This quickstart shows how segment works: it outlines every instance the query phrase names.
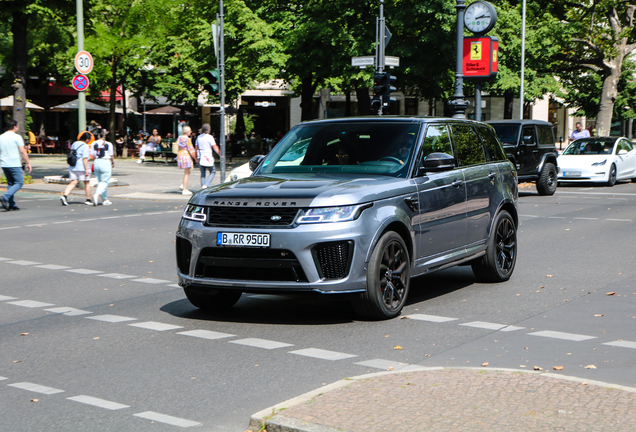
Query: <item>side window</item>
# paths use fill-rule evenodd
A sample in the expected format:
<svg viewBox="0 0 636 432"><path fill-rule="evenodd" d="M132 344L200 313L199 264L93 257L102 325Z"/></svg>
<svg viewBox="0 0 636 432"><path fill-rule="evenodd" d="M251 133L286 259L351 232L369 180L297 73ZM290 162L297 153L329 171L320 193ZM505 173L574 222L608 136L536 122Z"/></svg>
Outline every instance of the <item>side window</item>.
<svg viewBox="0 0 636 432"><path fill-rule="evenodd" d="M555 143L553 137L553 135L552 128L547 126L537 126L538 137L538 141L540 145L554 145Z"/></svg>
<svg viewBox="0 0 636 432"><path fill-rule="evenodd" d="M498 140L494 130L488 127L479 125L476 129L479 135L482 140L485 152L486 162L505 161L507 158L499 141Z"/></svg>
<svg viewBox="0 0 636 432"><path fill-rule="evenodd" d="M456 157L459 166L467 166L485 163L485 158L484 151L482 147L481 141L471 126L465 125L452 125L453 141L453 146L456 153Z"/></svg>
<svg viewBox="0 0 636 432"><path fill-rule="evenodd" d="M420 160L424 160L429 154L437 152L446 153L453 156L450 140L448 128L446 125L437 125L433 124L428 126L424 140L423 140Z"/></svg>
<svg viewBox="0 0 636 432"><path fill-rule="evenodd" d="M632 145L628 140L622 139L620 143L620 149L624 149L629 152L633 150L633 146Z"/></svg>
<svg viewBox="0 0 636 432"><path fill-rule="evenodd" d="M527 145L536 145L537 143L536 135L534 126L525 126L522 130L522 142Z"/></svg>

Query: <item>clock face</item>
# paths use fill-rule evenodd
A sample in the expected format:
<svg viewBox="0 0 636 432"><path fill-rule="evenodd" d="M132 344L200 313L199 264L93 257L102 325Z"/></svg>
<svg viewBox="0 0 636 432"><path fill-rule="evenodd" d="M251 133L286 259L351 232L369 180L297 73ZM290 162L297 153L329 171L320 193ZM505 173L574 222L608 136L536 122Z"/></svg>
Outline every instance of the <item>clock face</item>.
<svg viewBox="0 0 636 432"><path fill-rule="evenodd" d="M477 34L486 32L493 28L496 21L496 12L493 6L486 2L478 1L471 4L466 8L464 16L464 23L466 28L470 31Z"/></svg>

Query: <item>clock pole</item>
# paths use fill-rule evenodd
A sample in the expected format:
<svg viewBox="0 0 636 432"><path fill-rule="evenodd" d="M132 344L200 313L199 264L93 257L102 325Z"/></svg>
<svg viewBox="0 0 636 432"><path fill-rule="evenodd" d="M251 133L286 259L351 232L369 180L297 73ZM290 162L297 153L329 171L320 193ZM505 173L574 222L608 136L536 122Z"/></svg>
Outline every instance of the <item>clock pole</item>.
<svg viewBox="0 0 636 432"><path fill-rule="evenodd" d="M465 0L456 0L457 20L457 37L456 61L455 82L455 91L453 97L448 103L450 109L453 113L452 117L457 118L466 119L465 112L469 104L465 99L463 92L463 69L462 65L463 57L463 38L464 20Z"/></svg>

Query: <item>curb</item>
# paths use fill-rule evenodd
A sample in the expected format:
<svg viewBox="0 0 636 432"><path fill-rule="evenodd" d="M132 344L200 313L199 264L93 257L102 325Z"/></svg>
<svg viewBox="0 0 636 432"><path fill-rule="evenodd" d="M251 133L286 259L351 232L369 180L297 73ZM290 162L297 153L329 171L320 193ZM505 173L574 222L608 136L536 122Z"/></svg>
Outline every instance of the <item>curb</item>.
<svg viewBox="0 0 636 432"><path fill-rule="evenodd" d="M384 371L361 375L343 379L285 401L260 411L251 416L247 432L251 431L284 432L348 432L342 429L337 429L327 426L280 415L278 413L290 408L307 402L316 397L328 392L351 385L352 382L387 375L418 372L427 372L441 370L472 370L494 372L509 372L526 374L544 378L555 379L620 390L631 393L636 393L636 388L599 381L583 379L577 377L547 372L508 368L462 367L432 367L414 366L392 371Z"/></svg>

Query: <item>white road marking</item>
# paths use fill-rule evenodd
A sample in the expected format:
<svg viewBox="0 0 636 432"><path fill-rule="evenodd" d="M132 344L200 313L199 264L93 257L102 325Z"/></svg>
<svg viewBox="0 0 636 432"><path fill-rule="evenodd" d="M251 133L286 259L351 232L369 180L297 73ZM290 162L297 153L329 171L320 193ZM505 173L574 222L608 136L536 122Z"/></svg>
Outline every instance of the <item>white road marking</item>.
<svg viewBox="0 0 636 432"><path fill-rule="evenodd" d="M636 349L636 342L618 340L618 341L609 342L607 343L603 343L603 345L613 346L617 346L619 347Z"/></svg>
<svg viewBox="0 0 636 432"><path fill-rule="evenodd" d="M202 424L202 423L180 418L149 411L146 412L138 413L132 415L142 418L172 425L185 428L188 427L198 426Z"/></svg>
<svg viewBox="0 0 636 432"><path fill-rule="evenodd" d="M563 191L559 191L558 190L559 194L565 193L570 194L585 195L583 194L596 195L609 195L628 196L636 196L636 194L630 193L620 193L606 192L608 193L600 192L585 192ZM569 198L576 198L574 197L566 197Z"/></svg>
<svg viewBox="0 0 636 432"><path fill-rule="evenodd" d="M142 214L134 214L130 215L124 215L124 217L135 217L142 216Z"/></svg>
<svg viewBox="0 0 636 432"><path fill-rule="evenodd" d="M8 378L0 376L0 381L3 380L7 380Z"/></svg>
<svg viewBox="0 0 636 432"><path fill-rule="evenodd" d="M50 306L54 306L54 304L41 302L37 301L27 300L20 300L22 301L9 302L5 304L9 304L30 308L36 308Z"/></svg>
<svg viewBox="0 0 636 432"><path fill-rule="evenodd" d="M87 269L70 269L65 271L69 272L76 273L85 275L102 273L104 272L100 271L99 271Z"/></svg>
<svg viewBox="0 0 636 432"><path fill-rule="evenodd" d="M394 368L392 369L397 370L409 365L410 364L381 359L370 360L356 363L354 364L367 367L371 367L384 370L389 370L389 368Z"/></svg>
<svg viewBox="0 0 636 432"><path fill-rule="evenodd" d="M64 392L64 390L61 390L32 383L26 382L19 382L21 383L8 384L8 386L43 394L50 395Z"/></svg>
<svg viewBox="0 0 636 432"><path fill-rule="evenodd" d="M114 323L137 320L134 318L108 314L103 314L105 315L90 316L92 317L86 317L84 318L89 319L107 322Z"/></svg>
<svg viewBox="0 0 636 432"><path fill-rule="evenodd" d="M122 274L116 273L110 273L106 274L101 274L97 275L100 277L104 277L116 279L125 279L137 277L135 276Z"/></svg>
<svg viewBox="0 0 636 432"><path fill-rule="evenodd" d="M83 219L77 221L79 222L94 221L98 220L98 218L87 218L89 219Z"/></svg>
<svg viewBox="0 0 636 432"><path fill-rule="evenodd" d="M84 395L77 396L66 398L70 400L90 405L111 410L118 410L120 409L129 408L130 406L113 402L106 400Z"/></svg>
<svg viewBox="0 0 636 432"><path fill-rule="evenodd" d="M499 331L503 332L507 332L521 330L526 328L524 327L522 327L509 325L505 327L499 330Z"/></svg>
<svg viewBox="0 0 636 432"><path fill-rule="evenodd" d="M4 230L13 229L21 228L21 226L13 226L9 227L4 227L0 228L0 230Z"/></svg>
<svg viewBox="0 0 636 432"><path fill-rule="evenodd" d="M11 261L14 259L10 258L6 258L0 257L0 261Z"/></svg>
<svg viewBox="0 0 636 432"><path fill-rule="evenodd" d="M8 296L0 295L0 301L13 300L18 298Z"/></svg>
<svg viewBox="0 0 636 432"><path fill-rule="evenodd" d="M164 213L162 212L153 212L149 213L144 214L146 215L159 215Z"/></svg>
<svg viewBox="0 0 636 432"><path fill-rule="evenodd" d="M182 288L177 284L170 284L172 285L168 285L168 287L178 288Z"/></svg>
<svg viewBox="0 0 636 432"><path fill-rule="evenodd" d="M147 322L143 322L139 323L129 324L131 326L142 328L159 331L173 330L174 329L183 328L183 326L172 325L158 322L149 321Z"/></svg>
<svg viewBox="0 0 636 432"><path fill-rule="evenodd" d="M422 314L413 314L411 315L407 315L407 317L411 319L424 321L440 323L458 320L457 318L453 318L438 316Z"/></svg>
<svg viewBox="0 0 636 432"><path fill-rule="evenodd" d="M190 331L180 332L176 334L201 338L206 339L213 340L230 337L234 337L236 335L204 330L192 330Z"/></svg>
<svg viewBox="0 0 636 432"><path fill-rule="evenodd" d="M25 266L41 264L41 263L29 261L21 260L18 260L14 261L7 261L7 263Z"/></svg>
<svg viewBox="0 0 636 432"><path fill-rule="evenodd" d="M548 219L566 219L566 217L559 217L553 216L549 216Z"/></svg>
<svg viewBox="0 0 636 432"><path fill-rule="evenodd" d="M92 312L74 308L72 307L57 307L59 308L55 308L45 309L45 310L50 312L64 314L62 315L69 316L76 316L90 314L94 312Z"/></svg>
<svg viewBox="0 0 636 432"><path fill-rule="evenodd" d="M458 325L463 326L493 330L497 330L506 332L520 330L526 327L520 327L501 324L492 323L486 322L477 321L461 324Z"/></svg>
<svg viewBox="0 0 636 432"><path fill-rule="evenodd" d="M543 216L535 215L528 215L522 214L519 216L534 218L540 218Z"/></svg>
<svg viewBox="0 0 636 432"><path fill-rule="evenodd" d="M163 284L171 282L167 280L154 279L152 278L140 278L138 279L134 279L131 281L138 282L139 282L151 284Z"/></svg>
<svg viewBox="0 0 636 432"><path fill-rule="evenodd" d="M40 224L35 224L25 225L25 227L38 227L48 225L48 223L38 223Z"/></svg>
<svg viewBox="0 0 636 432"><path fill-rule="evenodd" d="M632 220L630 219L606 219L606 221L610 221L625 222L632 222Z"/></svg>
<svg viewBox="0 0 636 432"><path fill-rule="evenodd" d="M104 217L100 218L100 220L113 219L117 219L123 217L121 216L112 216L108 217Z"/></svg>
<svg viewBox="0 0 636 432"><path fill-rule="evenodd" d="M584 335L552 331L539 331L541 332L528 333L528 335L540 336L543 337L559 339L575 341L582 341L591 339L595 339L597 337Z"/></svg>
<svg viewBox="0 0 636 432"><path fill-rule="evenodd" d="M304 356L322 359L332 361L340 360L348 358L357 357L356 355L349 354L326 350L314 348L304 349L295 351L291 351L288 353Z"/></svg>
<svg viewBox="0 0 636 432"><path fill-rule="evenodd" d="M248 338L244 339L230 341L230 343L249 346L266 349L275 349L285 347L293 346L293 344L283 343L269 340L254 338Z"/></svg>
<svg viewBox="0 0 636 432"><path fill-rule="evenodd" d="M50 264L47 264L43 265L39 265L34 267L40 268L54 270L58 270L69 269L72 267L58 265Z"/></svg>
<svg viewBox="0 0 636 432"><path fill-rule="evenodd" d="M577 217L572 218L575 220L598 220L598 218L593 218Z"/></svg>
<svg viewBox="0 0 636 432"><path fill-rule="evenodd" d="M75 221L70 220L68 221L63 221L53 222L53 224L59 224L72 223Z"/></svg>

